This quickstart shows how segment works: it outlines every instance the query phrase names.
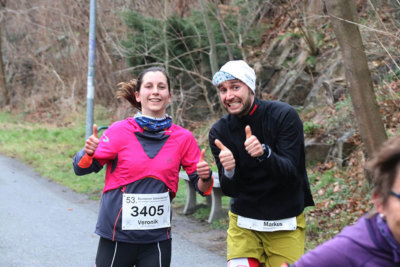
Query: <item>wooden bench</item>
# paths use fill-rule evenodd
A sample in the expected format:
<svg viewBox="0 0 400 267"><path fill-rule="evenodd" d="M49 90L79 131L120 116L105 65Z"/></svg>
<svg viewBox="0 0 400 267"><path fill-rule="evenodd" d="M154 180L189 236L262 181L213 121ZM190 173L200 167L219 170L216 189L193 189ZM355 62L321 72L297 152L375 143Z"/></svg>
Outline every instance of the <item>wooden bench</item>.
<svg viewBox="0 0 400 267"><path fill-rule="evenodd" d="M211 195L206 196L206 202L209 207L211 207L210 213L207 222L211 223L215 220L222 218L226 216L222 209L222 204L221 199L223 195L220 185L219 180L218 173L213 172L214 183ZM183 214L188 215L186 214L191 214L196 210L197 206L197 202L196 198L198 193L195 190L189 179L188 175L183 170L179 174L180 178L184 179L186 183L186 201L185 206L183 210Z"/></svg>

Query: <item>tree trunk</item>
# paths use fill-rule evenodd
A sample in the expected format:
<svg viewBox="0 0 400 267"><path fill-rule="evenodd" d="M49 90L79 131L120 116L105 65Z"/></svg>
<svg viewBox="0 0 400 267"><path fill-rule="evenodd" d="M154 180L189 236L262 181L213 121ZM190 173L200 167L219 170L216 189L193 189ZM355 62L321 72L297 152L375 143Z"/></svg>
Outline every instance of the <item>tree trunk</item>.
<svg viewBox="0 0 400 267"><path fill-rule="evenodd" d="M211 70L213 76L218 70L218 63L216 53L216 45L213 31L212 30L207 13L207 4L208 2L204 0L201 0L201 5L204 23L205 23L207 34L210 46L210 50L209 54ZM218 89L214 87L216 91L216 94L219 95L219 91ZM220 104L221 110L223 110L221 102Z"/></svg>
<svg viewBox="0 0 400 267"><path fill-rule="evenodd" d="M218 66L216 54L216 45L214 35L209 20L207 13L207 2L204 1L206 0L201 0L203 18L206 29L209 42L210 46L209 59L210 57L210 63L212 74L216 73L218 70Z"/></svg>
<svg viewBox="0 0 400 267"><path fill-rule="evenodd" d="M2 34L3 30L5 27L3 26L4 22L3 21L0 25L0 90L2 91L3 101L3 105L1 106L6 106L10 104L10 99L6 84L5 74L4 69L3 59L2 50ZM1 2L0 0L1 9L4 10L6 6L6 0L2 0Z"/></svg>
<svg viewBox="0 0 400 267"><path fill-rule="evenodd" d="M368 158L372 157L386 139L385 129L380 115L369 69L368 68L367 59L365 54L360 32L358 26L354 23L356 20L356 8L353 0L324 0L325 4L343 55L346 78L349 86L349 91L351 98L361 137L365 145Z"/></svg>
<svg viewBox="0 0 400 267"><path fill-rule="evenodd" d="M218 4L215 4L215 8L217 19L219 22L220 27L225 43L229 58L230 61L234 59L233 56L230 45L229 40L226 35L225 29L223 24L223 20L221 16Z"/></svg>
<svg viewBox="0 0 400 267"><path fill-rule="evenodd" d="M168 5L168 0L164 0L164 15L163 34L164 44L165 58L164 63L167 74L169 75L169 52L168 48L167 31L167 23L168 15L167 11ZM174 115L175 113L175 105L174 101L171 101L170 104L171 115ZM173 90L174 86L173 85L170 89L171 96L172 95L174 94ZM178 3L182 3L182 1L181 1Z"/></svg>

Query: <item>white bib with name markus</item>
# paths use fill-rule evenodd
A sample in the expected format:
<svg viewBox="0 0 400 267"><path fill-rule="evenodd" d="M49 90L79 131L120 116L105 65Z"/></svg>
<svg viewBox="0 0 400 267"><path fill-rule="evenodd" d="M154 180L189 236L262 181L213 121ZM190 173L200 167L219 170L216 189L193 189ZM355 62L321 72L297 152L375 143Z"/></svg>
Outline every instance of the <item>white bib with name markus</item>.
<svg viewBox="0 0 400 267"><path fill-rule="evenodd" d="M239 227L251 230L254 230L264 232L285 231L289 231L296 230L297 226L297 222L296 217L289 218L278 220L263 220L253 219L245 217L238 215L237 224Z"/></svg>

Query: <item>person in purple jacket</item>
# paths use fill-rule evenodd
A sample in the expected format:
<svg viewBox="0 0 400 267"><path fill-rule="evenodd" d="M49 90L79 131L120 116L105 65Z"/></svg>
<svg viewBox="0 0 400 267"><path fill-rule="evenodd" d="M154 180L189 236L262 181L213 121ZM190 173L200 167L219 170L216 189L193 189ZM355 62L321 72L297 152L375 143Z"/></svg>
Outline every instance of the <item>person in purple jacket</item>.
<svg viewBox="0 0 400 267"><path fill-rule="evenodd" d="M313 266L330 267L345 267L349 266L360 267L389 267L400 266L400 135L390 139L385 143L373 159L367 163L367 170L371 173L368 177L374 186L372 196L375 208L367 214L360 218L354 225L345 227L338 235L302 256L300 259L293 264L284 263L281 267L291 266L300 267L309 267Z"/></svg>
<svg viewBox="0 0 400 267"><path fill-rule="evenodd" d="M120 83L117 97L128 100L132 106L140 111L133 117L113 123L99 139L96 126L94 124L93 135L88 138L83 149L76 154L73 160L74 171L78 176L100 171L106 163L105 181L95 233L100 236L96 260L96 267L108 266L165 267L170 266L171 256L171 209L170 202L175 196L178 188L179 172L181 167L186 171L195 189L202 195L210 195L213 183L211 172L197 174L197 163L204 158L204 151L200 151L193 134L189 131L173 123L171 118L166 113L166 108L171 100L170 81L164 69L156 66L145 70L139 75L137 80L132 80L127 83Z"/></svg>

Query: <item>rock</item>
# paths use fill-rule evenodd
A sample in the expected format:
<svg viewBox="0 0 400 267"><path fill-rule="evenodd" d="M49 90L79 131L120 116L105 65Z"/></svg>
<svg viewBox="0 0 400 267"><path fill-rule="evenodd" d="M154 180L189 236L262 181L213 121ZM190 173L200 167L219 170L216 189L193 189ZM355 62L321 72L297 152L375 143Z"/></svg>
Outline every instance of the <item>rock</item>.
<svg viewBox="0 0 400 267"><path fill-rule="evenodd" d="M329 154L332 148L332 145L319 141L316 139L307 139L306 138L305 143L306 165L311 164L317 162L324 162Z"/></svg>

